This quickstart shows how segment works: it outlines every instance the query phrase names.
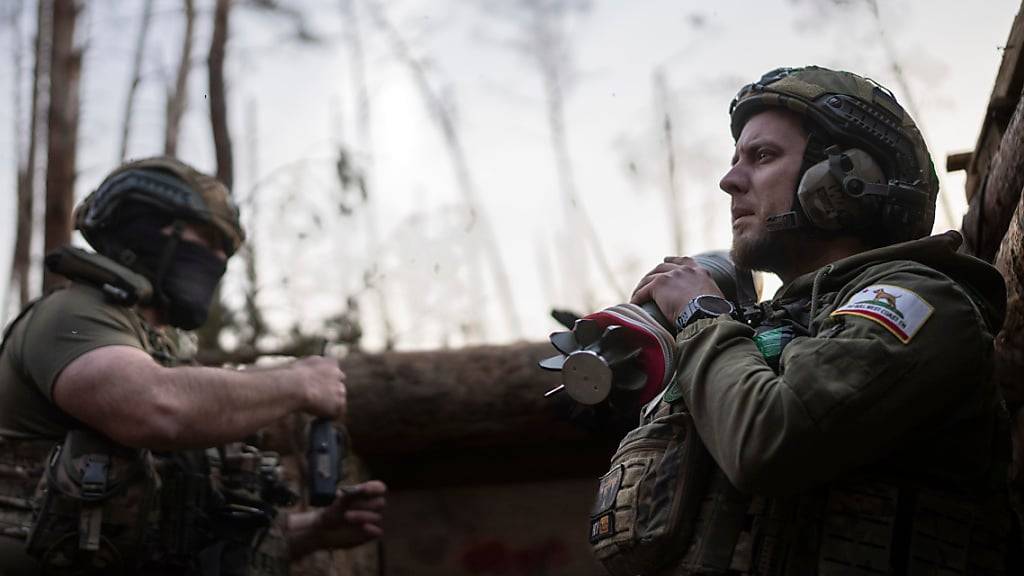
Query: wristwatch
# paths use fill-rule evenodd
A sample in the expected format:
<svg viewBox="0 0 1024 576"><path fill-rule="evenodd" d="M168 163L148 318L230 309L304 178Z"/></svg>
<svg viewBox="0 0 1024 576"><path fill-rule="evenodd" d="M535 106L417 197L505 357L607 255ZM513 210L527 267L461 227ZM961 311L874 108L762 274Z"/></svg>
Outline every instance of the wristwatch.
<svg viewBox="0 0 1024 576"><path fill-rule="evenodd" d="M712 295L698 295L690 301L676 319L676 326L680 330L700 319L709 318L715 318L724 315L735 317L736 308L730 301L720 296Z"/></svg>

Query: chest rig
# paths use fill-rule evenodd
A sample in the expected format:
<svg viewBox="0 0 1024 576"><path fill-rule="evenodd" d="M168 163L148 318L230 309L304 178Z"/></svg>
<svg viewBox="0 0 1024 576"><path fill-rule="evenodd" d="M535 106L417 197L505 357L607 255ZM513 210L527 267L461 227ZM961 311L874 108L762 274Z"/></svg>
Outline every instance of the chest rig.
<svg viewBox="0 0 1024 576"><path fill-rule="evenodd" d="M0 527L4 534L26 539L27 552L38 559L47 575L131 574L219 576L267 576L288 574L288 550L275 520L278 507L293 504L296 497L281 477L279 456L243 442L202 450L166 452L132 449L118 445L89 429L70 430L64 441L53 447L51 442L20 443L17 447L0 446L0 486L9 496L0 495L0 521L4 510L20 511L18 519ZM144 278L104 257L67 247L46 259L49 268L76 281L96 285L111 302L128 307L147 301L153 290ZM131 307L145 349L159 364L170 367L193 363L181 356L177 334L154 329ZM15 489L5 490L14 481Z"/></svg>
<svg viewBox="0 0 1024 576"><path fill-rule="evenodd" d="M946 576L1005 575L1006 544L1010 530L1009 507L998 486L1004 476L998 469L993 474L993 498L955 489L941 479L906 477L886 469L865 469L833 483L793 497L745 496L733 488L721 470L712 463L707 486L696 510L691 537L680 559L664 569L650 573L659 576L719 575L748 576L801 576L814 575L875 576L886 574L916 576L939 574ZM828 336L817 332L813 314L834 302L837 293L818 294L817 285L812 295L776 302L764 302L745 311L745 320L756 328L755 343L776 374L783 370L782 353L786 345L801 336ZM656 409L660 413L681 408L666 408L663 403Z"/></svg>

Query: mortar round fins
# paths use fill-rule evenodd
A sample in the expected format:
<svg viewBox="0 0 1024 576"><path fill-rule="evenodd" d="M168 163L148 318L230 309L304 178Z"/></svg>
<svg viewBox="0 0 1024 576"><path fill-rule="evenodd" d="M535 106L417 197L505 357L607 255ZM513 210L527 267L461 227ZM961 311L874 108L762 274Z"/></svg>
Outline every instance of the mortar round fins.
<svg viewBox="0 0 1024 576"><path fill-rule="evenodd" d="M580 348L586 348L598 342L602 335L602 331L600 325L593 320L587 319L580 319L575 322L572 332Z"/></svg>
<svg viewBox="0 0 1024 576"><path fill-rule="evenodd" d="M568 356L559 354L542 360L538 362L539 367L545 370L554 371L561 371Z"/></svg>
<svg viewBox="0 0 1024 576"><path fill-rule="evenodd" d="M580 347L572 331L553 332L549 337L549 340L556 349L563 354L567 355L582 348Z"/></svg>

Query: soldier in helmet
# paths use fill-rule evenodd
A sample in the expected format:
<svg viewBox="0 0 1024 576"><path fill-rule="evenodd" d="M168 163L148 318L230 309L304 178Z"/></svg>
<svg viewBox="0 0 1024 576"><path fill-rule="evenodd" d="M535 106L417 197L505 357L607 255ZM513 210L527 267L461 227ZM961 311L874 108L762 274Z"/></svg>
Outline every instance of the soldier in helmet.
<svg viewBox="0 0 1024 576"><path fill-rule="evenodd" d="M278 368L240 371L193 366L178 348L173 329L195 329L204 323L227 260L245 240L235 206L223 184L172 158L154 158L128 163L110 174L77 209L74 223L97 253L66 247L46 257L48 268L71 279L71 284L34 302L7 328L0 353L0 574L286 574L288 562L317 549L355 546L380 536L385 486L375 481L356 486L328 507L300 513L277 514L294 497L282 480L276 456L239 442L283 416L298 412L333 418L344 417L346 406L344 375L333 360L310 356Z"/></svg>
<svg viewBox="0 0 1024 576"><path fill-rule="evenodd" d="M679 478L705 491L679 517L684 528L664 531L680 538L653 559L608 560L614 574L754 574L759 575L1010 574L1005 558L1011 519L1004 495L1006 450L1000 398L989 377L994 337L1002 323L1005 305L1004 281L990 265L957 252L962 240L956 231L931 236L938 185L931 159L914 122L886 88L855 74L812 67L775 69L739 91L730 109L736 153L719 186L731 197L732 257L739 266L776 273L784 283L773 298L741 314L722 294L707 272L685 257L668 257L638 283L632 302L652 301L679 327L675 378L644 415L686 414L711 460L710 477L701 481L683 472ZM623 530L620 516L604 518L591 539L613 538ZM662 482L635 498L657 498ZM685 490L675 506L686 508Z"/></svg>

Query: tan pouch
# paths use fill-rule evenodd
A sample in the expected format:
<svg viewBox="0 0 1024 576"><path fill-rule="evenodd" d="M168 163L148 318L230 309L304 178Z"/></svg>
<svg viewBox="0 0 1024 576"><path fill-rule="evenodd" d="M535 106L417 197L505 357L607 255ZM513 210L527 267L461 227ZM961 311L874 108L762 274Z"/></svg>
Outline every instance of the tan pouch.
<svg viewBox="0 0 1024 576"><path fill-rule="evenodd" d="M107 573L116 574L131 568L138 560L155 513L158 481L149 452L121 446L98 434L87 430L72 430L51 453L45 474L40 482L41 506L35 515L27 543L27 552L41 561L48 574Z"/></svg>
<svg viewBox="0 0 1024 576"><path fill-rule="evenodd" d="M686 551L712 462L710 456L696 432L690 414L682 410L659 416L630 432L622 441L612 459L609 472L601 478L597 498L591 515L590 542L595 555L605 566L612 576L632 576L648 573L679 558Z"/></svg>

